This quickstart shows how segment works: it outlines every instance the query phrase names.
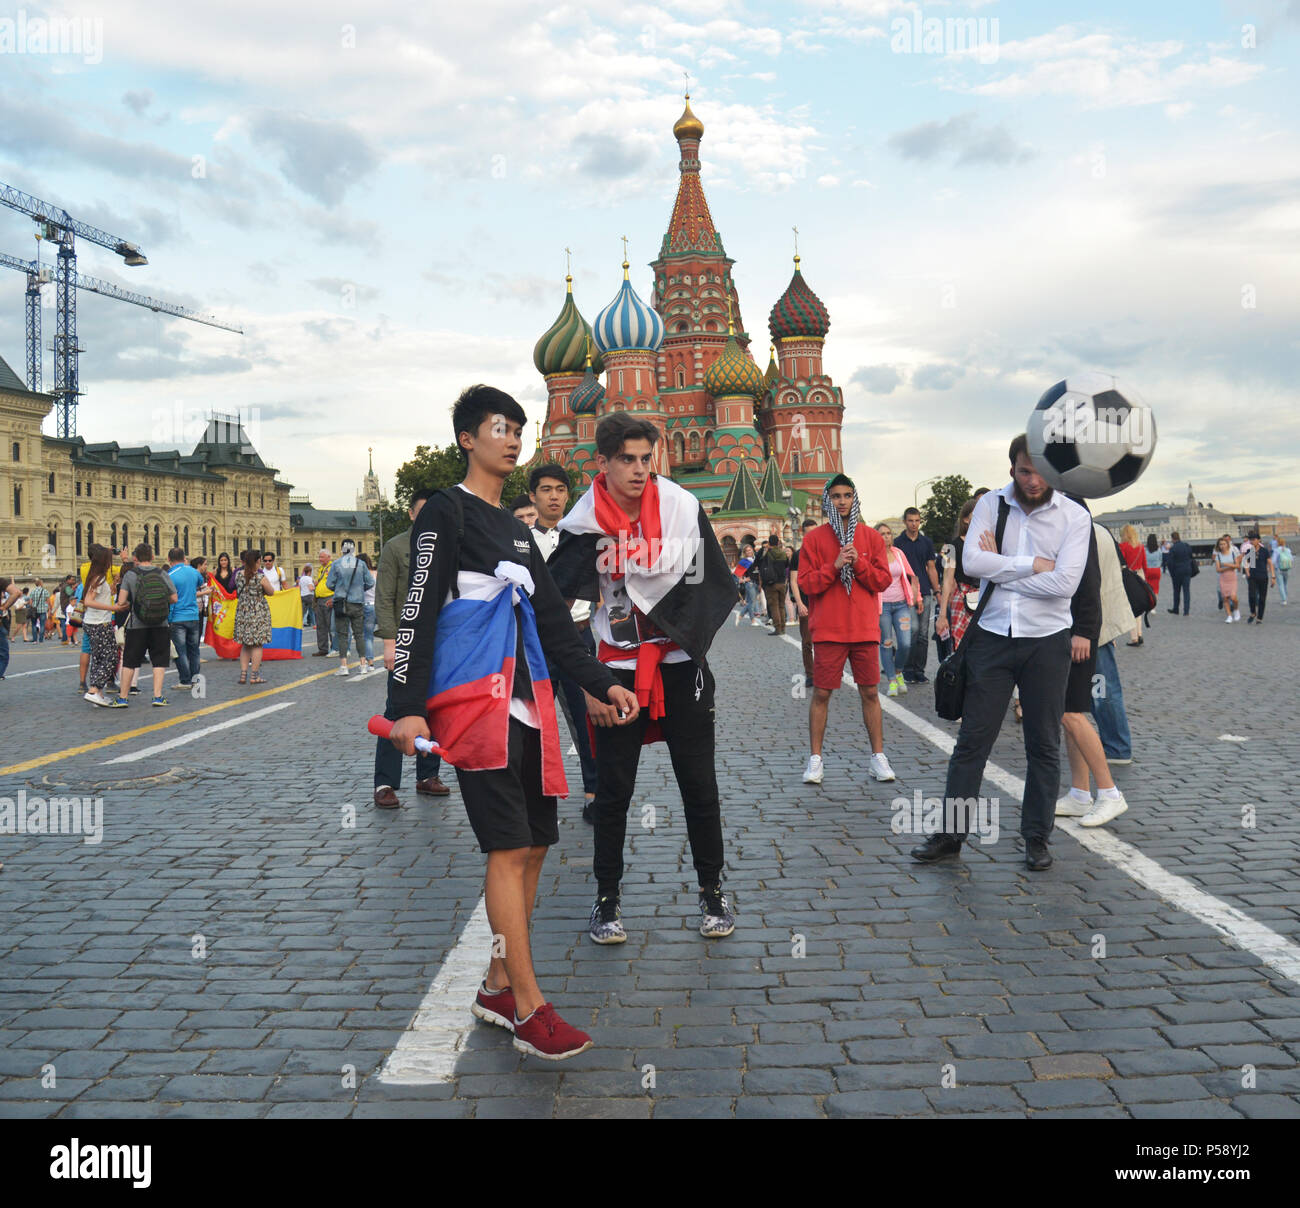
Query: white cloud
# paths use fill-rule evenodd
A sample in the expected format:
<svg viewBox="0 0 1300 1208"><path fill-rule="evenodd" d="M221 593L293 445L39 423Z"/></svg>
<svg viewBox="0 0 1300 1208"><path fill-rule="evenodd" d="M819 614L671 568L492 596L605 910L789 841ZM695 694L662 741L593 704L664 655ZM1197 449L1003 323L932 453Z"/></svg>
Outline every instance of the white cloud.
<svg viewBox="0 0 1300 1208"><path fill-rule="evenodd" d="M817 178L817 184L823 188L835 188L839 186L840 182L840 177L830 174L826 174Z"/></svg>

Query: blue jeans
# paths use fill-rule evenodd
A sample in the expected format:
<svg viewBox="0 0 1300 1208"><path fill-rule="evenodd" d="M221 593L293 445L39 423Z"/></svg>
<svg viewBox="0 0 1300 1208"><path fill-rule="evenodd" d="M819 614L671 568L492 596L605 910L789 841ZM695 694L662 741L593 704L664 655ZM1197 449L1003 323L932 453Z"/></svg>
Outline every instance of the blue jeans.
<svg viewBox="0 0 1300 1208"><path fill-rule="evenodd" d="M883 673L886 680L894 678L897 669L906 668L912 643L913 626L916 618L915 607L904 600L883 603L880 620L881 638L880 651ZM884 644L893 636L897 647L888 647Z"/></svg>
<svg viewBox="0 0 1300 1208"><path fill-rule="evenodd" d="M373 661L374 655L374 632L376 624L376 611L373 605L364 606L363 623L364 656L367 661Z"/></svg>
<svg viewBox="0 0 1300 1208"><path fill-rule="evenodd" d="M745 601L740 612L740 619L757 617L759 594L757 585L751 580L747 579L744 581Z"/></svg>
<svg viewBox="0 0 1300 1208"><path fill-rule="evenodd" d="M1104 677L1104 694L1093 693L1091 708L1099 733L1104 752L1109 759L1132 759L1131 735L1123 700L1122 684L1119 677L1113 640L1097 650L1096 672Z"/></svg>
<svg viewBox="0 0 1300 1208"><path fill-rule="evenodd" d="M198 673L200 664L200 645L202 630L202 621L198 619L174 622L170 623L170 636L176 650L176 662L179 681L182 686L189 684Z"/></svg>
<svg viewBox="0 0 1300 1208"><path fill-rule="evenodd" d="M1281 603L1285 605L1287 602L1287 582L1290 570L1276 569L1276 575L1278 591L1280 596Z"/></svg>
<svg viewBox="0 0 1300 1208"><path fill-rule="evenodd" d="M0 677L3 677L8 666L10 658L9 630L0 625Z"/></svg>

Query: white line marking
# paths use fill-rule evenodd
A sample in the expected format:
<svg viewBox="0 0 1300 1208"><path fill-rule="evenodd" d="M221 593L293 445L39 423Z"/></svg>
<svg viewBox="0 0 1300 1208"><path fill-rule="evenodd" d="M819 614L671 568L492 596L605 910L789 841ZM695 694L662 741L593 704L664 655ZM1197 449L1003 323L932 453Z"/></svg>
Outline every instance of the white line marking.
<svg viewBox="0 0 1300 1208"><path fill-rule="evenodd" d="M206 735L233 727L288 707L296 702L284 701L263 708L248 714L202 728L165 742L105 761L105 766L115 764L136 762L158 753L184 745Z"/></svg>
<svg viewBox="0 0 1300 1208"><path fill-rule="evenodd" d="M1130 844L1099 828L1082 828L1071 819L1057 819L1056 827L1174 906L1192 915L1240 948L1258 956L1263 964L1300 985L1300 946L1147 857ZM895 698L880 697L883 709L946 753L951 753L955 744L951 736L897 704ZM983 776L1021 802L1025 782L990 761ZM784 634L785 640L799 648L800 642Z"/></svg>
<svg viewBox="0 0 1300 1208"><path fill-rule="evenodd" d="M1219 736L1219 741L1225 741L1237 743L1245 743L1249 741L1248 737L1226 733Z"/></svg>
<svg viewBox="0 0 1300 1208"><path fill-rule="evenodd" d="M78 666L75 662L56 666L21 672L9 674L5 676L6 680L19 678L32 675L47 673L53 671L68 669Z"/></svg>
<svg viewBox="0 0 1300 1208"><path fill-rule="evenodd" d="M457 1060L477 1022L469 1009L484 974L492 942L484 898L480 898L474 911L446 959L407 1029L401 1036L377 1076L379 1081L387 1083L420 1084L445 1082L453 1080Z"/></svg>
<svg viewBox="0 0 1300 1208"><path fill-rule="evenodd" d="M359 672L351 673L348 678L351 685L360 682L369 682L374 679L379 673L375 670L364 673Z"/></svg>

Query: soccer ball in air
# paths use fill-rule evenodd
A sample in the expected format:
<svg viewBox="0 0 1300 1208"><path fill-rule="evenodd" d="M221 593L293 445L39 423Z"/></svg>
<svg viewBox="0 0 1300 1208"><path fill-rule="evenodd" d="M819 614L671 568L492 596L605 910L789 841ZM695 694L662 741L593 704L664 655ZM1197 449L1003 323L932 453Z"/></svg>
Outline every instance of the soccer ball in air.
<svg viewBox="0 0 1300 1208"><path fill-rule="evenodd" d="M1042 395L1029 419L1026 429L1029 455L1036 469L1053 488L1090 499L1112 495L1135 483L1150 462L1157 438L1153 413L1136 392L1104 373L1088 372L1057 382Z"/></svg>

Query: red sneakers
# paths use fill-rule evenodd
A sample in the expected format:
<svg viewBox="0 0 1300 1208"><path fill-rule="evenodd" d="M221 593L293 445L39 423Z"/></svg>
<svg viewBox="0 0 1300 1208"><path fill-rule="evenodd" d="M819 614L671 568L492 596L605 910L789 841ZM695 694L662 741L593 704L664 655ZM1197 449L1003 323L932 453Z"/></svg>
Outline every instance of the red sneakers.
<svg viewBox="0 0 1300 1208"><path fill-rule="evenodd" d="M543 1003L525 1020L514 1019L514 1047L523 1052L548 1060L561 1060L577 1055L593 1046L589 1035L574 1028L560 1018L550 1003Z"/></svg>
<svg viewBox="0 0 1300 1208"><path fill-rule="evenodd" d="M514 1020L516 1003L511 988L507 986L496 992L487 991L485 980L481 985L471 1009L473 1015L482 1021L502 1027L513 1032L515 1028Z"/></svg>

